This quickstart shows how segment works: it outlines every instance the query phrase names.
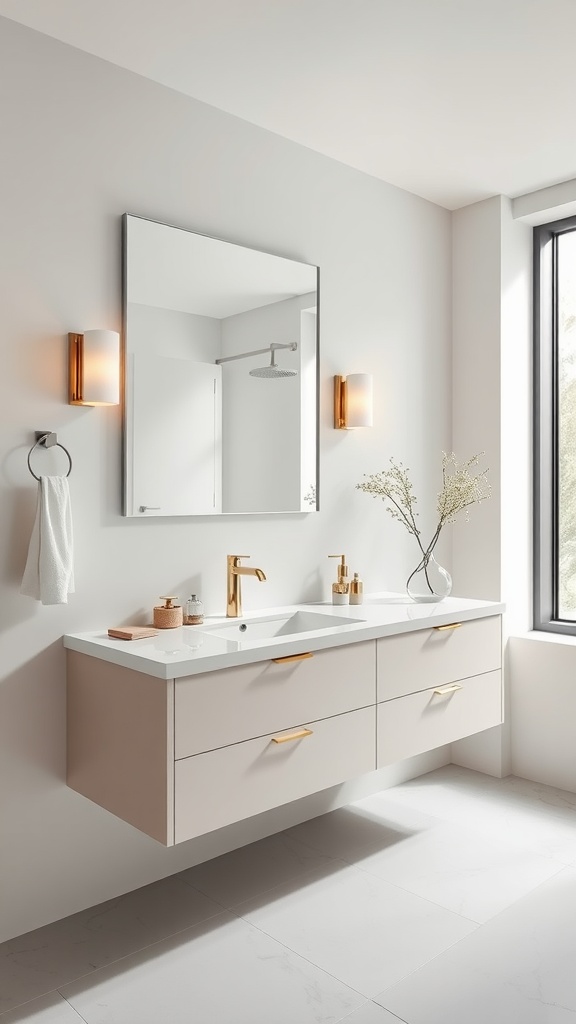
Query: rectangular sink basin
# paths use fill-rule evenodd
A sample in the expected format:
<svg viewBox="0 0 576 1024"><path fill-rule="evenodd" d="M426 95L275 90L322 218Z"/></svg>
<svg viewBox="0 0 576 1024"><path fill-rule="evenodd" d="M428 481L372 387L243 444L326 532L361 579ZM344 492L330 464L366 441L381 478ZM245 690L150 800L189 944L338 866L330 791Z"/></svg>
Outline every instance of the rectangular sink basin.
<svg viewBox="0 0 576 1024"><path fill-rule="evenodd" d="M338 628L339 626L355 624L364 620L321 613L305 611L297 611L287 615L272 616L256 619L238 619L224 625L215 626L214 628L204 627L203 631L225 639L246 642L263 640L320 630Z"/></svg>

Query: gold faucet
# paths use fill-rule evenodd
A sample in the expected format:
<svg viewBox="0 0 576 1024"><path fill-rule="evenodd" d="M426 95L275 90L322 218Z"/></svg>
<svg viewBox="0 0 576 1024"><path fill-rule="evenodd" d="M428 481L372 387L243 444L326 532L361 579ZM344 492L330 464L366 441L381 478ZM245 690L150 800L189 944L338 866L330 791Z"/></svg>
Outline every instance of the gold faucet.
<svg viewBox="0 0 576 1024"><path fill-rule="evenodd" d="M227 555L227 617L238 617L242 615L241 598L241 587L240 576L245 575L251 575L256 576L259 581L265 581L266 577L262 569L240 566L240 558L248 558L251 556L239 555Z"/></svg>

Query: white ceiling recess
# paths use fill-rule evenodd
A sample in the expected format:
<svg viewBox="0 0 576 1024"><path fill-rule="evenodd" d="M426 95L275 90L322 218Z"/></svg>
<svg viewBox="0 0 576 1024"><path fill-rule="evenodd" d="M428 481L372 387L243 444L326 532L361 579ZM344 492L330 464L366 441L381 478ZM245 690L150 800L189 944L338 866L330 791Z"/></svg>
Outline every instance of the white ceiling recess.
<svg viewBox="0 0 576 1024"><path fill-rule="evenodd" d="M576 26L576 0L209 0L0 0L0 14L240 117L453 210L499 192L514 196L576 177L576 149L572 136L573 103L576 92L576 62L573 55Z"/></svg>

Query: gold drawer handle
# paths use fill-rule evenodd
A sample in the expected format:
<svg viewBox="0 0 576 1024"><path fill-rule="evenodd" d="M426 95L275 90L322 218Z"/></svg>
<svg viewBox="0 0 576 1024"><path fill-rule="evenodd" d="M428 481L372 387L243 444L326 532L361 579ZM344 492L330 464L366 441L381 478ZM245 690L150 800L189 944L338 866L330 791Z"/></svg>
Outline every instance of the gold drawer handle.
<svg viewBox="0 0 576 1024"><path fill-rule="evenodd" d="M272 737L271 742L279 744L296 740L307 737L313 734L312 730L304 728L293 733L287 735L276 737Z"/></svg>
<svg viewBox="0 0 576 1024"><path fill-rule="evenodd" d="M461 621L449 624L436 626L432 627L434 629L438 631L442 631L455 629L460 627L462 625Z"/></svg>
<svg viewBox="0 0 576 1024"><path fill-rule="evenodd" d="M297 661L312 658L313 656L313 652L307 652L303 653L271 659L273 663L279 664L283 664Z"/></svg>
<svg viewBox="0 0 576 1024"><path fill-rule="evenodd" d="M445 687L439 688L434 689L433 693L439 695L444 695L455 692L464 688L460 684L456 683Z"/></svg>

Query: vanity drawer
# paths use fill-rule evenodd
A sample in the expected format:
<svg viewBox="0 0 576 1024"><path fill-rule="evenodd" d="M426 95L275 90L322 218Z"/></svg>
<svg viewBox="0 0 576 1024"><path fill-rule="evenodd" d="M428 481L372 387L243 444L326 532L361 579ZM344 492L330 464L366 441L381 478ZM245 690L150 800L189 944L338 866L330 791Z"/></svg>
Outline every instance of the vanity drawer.
<svg viewBox="0 0 576 1024"><path fill-rule="evenodd" d="M179 759L286 728L287 723L317 720L375 704L376 652L375 640L316 652L300 660L268 661L177 679L175 685L175 758Z"/></svg>
<svg viewBox="0 0 576 1024"><path fill-rule="evenodd" d="M379 768L402 759L427 751L499 724L503 721L502 707L501 670L497 670L381 703L377 707L377 763Z"/></svg>
<svg viewBox="0 0 576 1024"><path fill-rule="evenodd" d="M377 643L377 701L381 702L432 687L499 669L501 665L501 616L490 616L447 627L436 627L379 639Z"/></svg>
<svg viewBox="0 0 576 1024"><path fill-rule="evenodd" d="M175 763L175 842L179 843L272 808L375 770L375 708L371 707L306 724L299 723L293 728L187 758ZM305 729L311 730L311 735L278 743L272 739L288 737Z"/></svg>

